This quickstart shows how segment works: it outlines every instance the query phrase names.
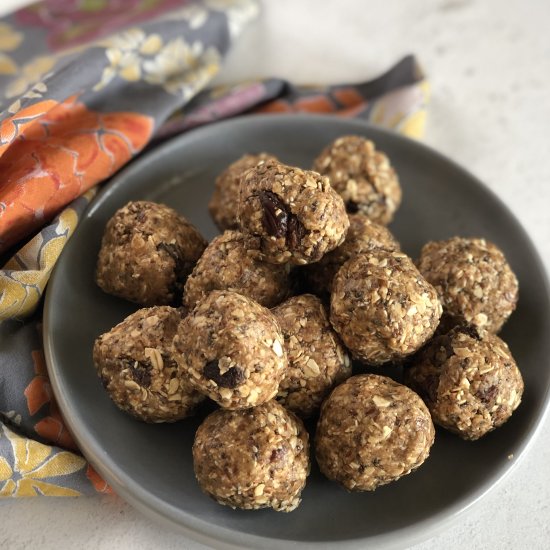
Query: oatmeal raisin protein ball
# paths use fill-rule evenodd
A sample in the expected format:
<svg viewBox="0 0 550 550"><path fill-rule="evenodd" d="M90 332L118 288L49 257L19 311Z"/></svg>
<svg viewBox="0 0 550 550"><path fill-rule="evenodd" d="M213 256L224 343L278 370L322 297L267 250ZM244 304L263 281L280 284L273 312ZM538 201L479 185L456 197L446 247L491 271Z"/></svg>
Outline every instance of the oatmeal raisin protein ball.
<svg viewBox="0 0 550 550"><path fill-rule="evenodd" d="M371 221L364 214L349 214L350 226L345 239L343 243L332 251L327 253L320 261L304 267L307 283L313 292L323 296L331 292L333 279L340 267L349 259L374 248L383 248L390 251L400 251L400 246L396 239L386 227Z"/></svg>
<svg viewBox="0 0 550 550"><path fill-rule="evenodd" d="M192 414L196 405L205 398L193 389L173 358L171 347L173 338L183 315L182 310L164 306L141 309L129 316L108 332L98 337L94 344L93 355L94 363L102 382L110 397L119 408L144 421L153 423L178 421Z"/></svg>
<svg viewBox="0 0 550 550"><path fill-rule="evenodd" d="M427 243L422 249L417 265L424 277L436 288L443 306L445 316L450 318L450 325L470 324L482 329L497 333L516 307L518 296L518 282L503 253L497 246L483 239L453 237L448 240Z"/></svg>
<svg viewBox="0 0 550 550"><path fill-rule="evenodd" d="M97 263L96 282L103 291L142 305L171 305L180 298L185 281L207 244L196 228L174 210L164 205L146 201L134 201L119 209L108 222L104 233Z"/></svg>
<svg viewBox="0 0 550 550"><path fill-rule="evenodd" d="M391 361L397 361L417 351L435 332L440 318L442 309L435 290L420 274L410 259L404 253L373 249L347 261L338 272L333 282L330 318L333 326L355 358L372 365L378 365Z"/></svg>
<svg viewBox="0 0 550 550"><path fill-rule="evenodd" d="M234 508L255 509L271 507L277 511L290 512L300 504L300 496L310 470L308 435L301 421L273 400L252 409L235 411L219 410L209 415L197 430L193 447L194 471L202 490L221 504Z"/></svg>
<svg viewBox="0 0 550 550"><path fill-rule="evenodd" d="M474 327L456 327L447 334L435 338L411 360L410 366L404 370L404 379L406 384L419 393L429 408L434 422L468 440L476 440L506 422L520 403L524 387L521 375L507 345L497 336L487 332L482 336Z"/></svg>
<svg viewBox="0 0 550 550"><path fill-rule="evenodd" d="M288 409L305 418L310 416L317 411L323 400L333 387L339 384L351 375L351 362L337 335L332 328L323 304L316 296L306 294L291 298L272 310L282 330L289 363L285 376L280 384L277 400Z"/></svg>
<svg viewBox="0 0 550 550"><path fill-rule="evenodd" d="M377 151L373 142L359 136L342 136L324 149L314 162L313 169L323 175L328 176L333 187L342 197L349 213L361 212L375 222L386 225L391 221L401 202L402 193L398 178L387 157L384 153Z"/></svg>
<svg viewBox="0 0 550 550"><path fill-rule="evenodd" d="M239 207L239 219L242 231L260 238L260 248L258 254L268 263L289 263L302 265L320 260L325 253L333 249L343 242L349 226L349 222L342 200L331 187L327 179L314 172L288 166L272 161L267 161L249 170L243 174Z"/></svg>
<svg viewBox="0 0 550 550"><path fill-rule="evenodd" d="M248 297L267 307L272 307L283 301L290 293L290 266L286 264L273 265L262 261L250 250L257 249L259 239L245 235L237 231L226 231L221 235L217 236L207 247L185 284L183 301L186 306L191 308L207 294L213 290L232 290Z"/></svg>
<svg viewBox="0 0 550 550"><path fill-rule="evenodd" d="M406 387L386 377L368 374L351 377L335 389L323 404L315 438L317 460L322 473L351 491L370 491L396 480L417 468L426 460L434 440L435 430L428 410L418 395Z"/></svg>
<svg viewBox="0 0 550 550"><path fill-rule="evenodd" d="M224 408L235 409L254 407L274 398L287 367L287 358L284 348L284 341L278 323L270 311L247 297L230 291L213 291L200 301L190 313L180 324L173 342L175 358L181 368L189 377L190 382L195 388L215 401Z"/></svg>
<svg viewBox="0 0 550 550"><path fill-rule="evenodd" d="M241 178L244 172L262 162L269 160L277 160L275 156L265 153L257 154L246 154L227 167L216 179L214 191L208 206L210 214L218 227L221 231L228 229L239 229L239 224L237 218L240 184Z"/></svg>

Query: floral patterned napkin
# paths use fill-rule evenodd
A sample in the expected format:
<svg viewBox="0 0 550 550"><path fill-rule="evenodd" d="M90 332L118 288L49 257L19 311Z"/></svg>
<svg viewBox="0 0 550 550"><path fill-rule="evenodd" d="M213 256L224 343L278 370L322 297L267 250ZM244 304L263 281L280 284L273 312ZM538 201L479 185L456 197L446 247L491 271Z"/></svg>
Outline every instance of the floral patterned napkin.
<svg viewBox="0 0 550 550"><path fill-rule="evenodd" d="M316 112L362 118L418 138L423 132L428 86L413 57L407 57L375 81L319 87L298 87L276 78L204 89L218 70L223 57L242 29L258 15L257 0L44 0L0 20L0 266L0 398L0 497L47 496L75 496L111 490L80 454L64 424L50 387L41 344L41 299L53 266L99 186L146 146L200 125L244 113Z"/></svg>

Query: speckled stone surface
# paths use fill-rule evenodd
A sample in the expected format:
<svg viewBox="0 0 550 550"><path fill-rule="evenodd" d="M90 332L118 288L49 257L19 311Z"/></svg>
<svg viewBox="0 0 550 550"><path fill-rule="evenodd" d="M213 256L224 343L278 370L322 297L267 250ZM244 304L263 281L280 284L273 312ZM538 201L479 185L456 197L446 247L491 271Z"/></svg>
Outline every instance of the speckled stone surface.
<svg viewBox="0 0 550 550"><path fill-rule="evenodd" d="M550 44L547 27L550 16L550 4L540 1L525 2L520 0L474 2L465 0L427 0L418 3L387 0L374 17L364 17L377 6L372 0L325 0L321 8L315 0L267 2L260 20L245 33L229 55L220 82L234 82L258 76L282 76L301 82L353 82L377 75L404 54L415 51L430 77L432 94L425 142L466 166L500 196L522 222L550 269L550 229L547 206L550 200L550 159L548 155L547 122L550 118ZM205 548L147 519L115 496L53 500L46 498L0 501L2 520L0 547L12 550L39 547L43 550L76 547L81 549L186 550ZM550 537L550 420L548 416L536 440L517 468L457 522L427 542L413 546L414 550L462 549L466 540L469 550L544 549ZM0 14L28 2L21 0L2 0Z"/></svg>

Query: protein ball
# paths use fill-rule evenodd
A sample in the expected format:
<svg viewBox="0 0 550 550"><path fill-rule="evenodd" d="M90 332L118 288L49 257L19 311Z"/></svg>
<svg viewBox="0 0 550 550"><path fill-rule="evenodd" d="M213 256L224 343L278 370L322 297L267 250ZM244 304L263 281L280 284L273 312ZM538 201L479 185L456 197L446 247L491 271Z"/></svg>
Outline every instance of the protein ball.
<svg viewBox="0 0 550 550"><path fill-rule="evenodd" d="M203 400L203 396L194 390L174 360L171 349L172 341L183 315L182 310L164 306L137 310L108 332L98 337L94 344L93 355L94 363L102 382L110 397L119 408L144 421L153 423L177 421L191 415L194 411L196 405Z"/></svg>
<svg viewBox="0 0 550 550"><path fill-rule="evenodd" d="M262 261L253 253L249 251L258 248L257 238L247 236L237 231L226 231L211 242L206 249L186 282L184 292L184 304L191 308L207 294L213 290L232 290L248 297L267 307L272 307L283 301L290 293L290 280L289 276L290 266L284 264L274 265Z"/></svg>
<svg viewBox="0 0 550 550"><path fill-rule="evenodd" d="M320 260L323 255L343 242L349 223L342 200L331 187L327 179L314 172L288 166L272 161L267 161L247 171L243 176L239 209L239 217L242 231L260 238L260 255L266 261L273 263L307 264Z"/></svg>
<svg viewBox="0 0 550 550"><path fill-rule="evenodd" d="M117 211L107 224L103 237L96 270L96 280L99 287L107 293L144 305L159 305L172 304L179 299L186 279L204 250L207 244L196 228L174 210L164 205L146 201L136 201L129 203Z"/></svg>
<svg viewBox="0 0 550 550"><path fill-rule="evenodd" d="M328 253L318 262L304 267L307 283L310 289L317 294L323 296L331 292L333 279L340 267L349 259L374 248L383 248L390 251L400 251L400 246L396 239L386 227L371 221L364 214L349 214L350 225L344 242L334 250Z"/></svg>
<svg viewBox="0 0 550 550"><path fill-rule="evenodd" d="M485 332L483 338L474 327L457 327L446 335L438 336L416 356L412 360L410 367L405 369L404 379L406 383L422 397L430 410L434 422L468 440L476 440L506 422L520 403L524 387L522 377L507 345L498 336Z"/></svg>
<svg viewBox="0 0 550 550"><path fill-rule="evenodd" d="M214 191L208 206L211 215L218 228L222 231L229 229L239 229L239 224L237 218L239 195L241 178L244 172L262 162L269 160L277 160L275 156L265 153L249 154L243 156L234 162L221 173L216 180Z"/></svg>
<svg viewBox="0 0 550 550"><path fill-rule="evenodd" d="M436 291L420 274L410 259L403 253L374 249L347 261L338 272L333 282L333 292L331 296L331 322L347 347L357 359L373 365L399 360L417 351L433 334L437 327L442 310Z"/></svg>
<svg viewBox="0 0 550 550"><path fill-rule="evenodd" d="M450 325L470 324L482 329L497 333L516 307L518 296L518 282L502 252L497 246L483 239L453 237L448 240L427 243L422 249L418 265L419 270L436 289L442 302L445 315L451 319Z"/></svg>
<svg viewBox="0 0 550 550"><path fill-rule="evenodd" d="M225 408L232 409L248 408L259 405L275 397L281 380L287 367L287 359L283 346L284 340L277 322L270 311L247 297L230 291L214 291L198 302L193 310L180 324L173 342L176 359L194 387Z"/></svg>
<svg viewBox="0 0 550 550"><path fill-rule="evenodd" d="M384 153L377 151L373 142L359 136L344 136L339 138L323 150L314 162L313 169L322 174L329 177L331 184L344 200L348 213L361 212L375 222L386 225L391 221L401 202L402 193L398 178L387 157Z"/></svg>
<svg viewBox="0 0 550 550"><path fill-rule="evenodd" d="M270 507L278 511L289 512L295 509L301 501L300 496L310 469L308 435L301 421L273 400L252 409L237 411L219 410L209 415L197 430L193 447L194 471L202 490L221 504L234 508L255 509Z"/></svg>
<svg viewBox="0 0 550 550"><path fill-rule="evenodd" d="M351 376L351 362L337 335L332 328L323 304L316 296L306 294L291 298L272 310L282 330L289 363L285 376L280 384L277 399L288 409L305 418L315 413L330 390Z"/></svg>
<svg viewBox="0 0 550 550"><path fill-rule="evenodd" d="M426 460L434 440L435 431L429 411L418 395L408 388L386 377L369 374L353 376L333 391L322 407L316 433L316 456L321 472L328 478L336 481L351 491L370 491L396 480L417 468Z"/></svg>

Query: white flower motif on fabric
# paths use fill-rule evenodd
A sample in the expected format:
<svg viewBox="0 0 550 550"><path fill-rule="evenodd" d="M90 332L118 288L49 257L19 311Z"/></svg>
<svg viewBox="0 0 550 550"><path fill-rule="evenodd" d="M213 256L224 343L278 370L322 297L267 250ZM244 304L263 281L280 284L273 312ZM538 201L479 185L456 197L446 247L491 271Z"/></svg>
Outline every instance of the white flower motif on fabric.
<svg viewBox="0 0 550 550"><path fill-rule="evenodd" d="M98 42L98 46L106 47L105 54L109 62L108 66L104 68L101 79L94 87L95 91L103 89L117 76L127 81L132 82L140 80L142 75L141 65L146 57L156 54L161 48L163 44L162 36L155 34L146 35L144 31L138 28L133 28L102 41Z"/></svg>
<svg viewBox="0 0 550 550"><path fill-rule="evenodd" d="M247 24L258 16L260 10L259 3L255 0L204 0L205 6L212 10L223 12L226 16L228 20L229 30L231 38L234 39L239 36L243 29Z"/></svg>
<svg viewBox="0 0 550 550"><path fill-rule="evenodd" d="M5 417L11 421L14 424L18 426L21 424L22 420L21 414L20 414L13 410L4 413Z"/></svg>
<svg viewBox="0 0 550 550"><path fill-rule="evenodd" d="M147 35L140 29L134 28L98 44L106 47L105 54L109 63L103 71L101 79L94 87L95 91L103 89L117 76L129 82L145 81L150 84L162 86L167 92L176 95L181 95L186 99L190 98L204 83L216 73L219 68L220 58L219 52L211 47L205 50L203 44L199 42L188 44L181 37L168 41L165 45L161 36L156 34Z"/></svg>
<svg viewBox="0 0 550 550"><path fill-rule="evenodd" d="M203 44L199 42L188 44L180 37L167 43L154 59L143 62L143 68L145 73L144 80L152 84L162 85L167 92L176 95L181 95L187 100L210 78L218 71L220 62L220 55L217 50L211 47L205 50Z"/></svg>
<svg viewBox="0 0 550 550"><path fill-rule="evenodd" d="M38 82L31 87L23 94L22 98L34 99L35 98L42 98L47 91L48 90L47 85L43 82ZM47 73L43 78L47 78L53 73Z"/></svg>
<svg viewBox="0 0 550 550"><path fill-rule="evenodd" d="M10 105L9 106L7 109L7 112L11 114L15 114L16 113L20 110L22 105L20 99L18 99Z"/></svg>

